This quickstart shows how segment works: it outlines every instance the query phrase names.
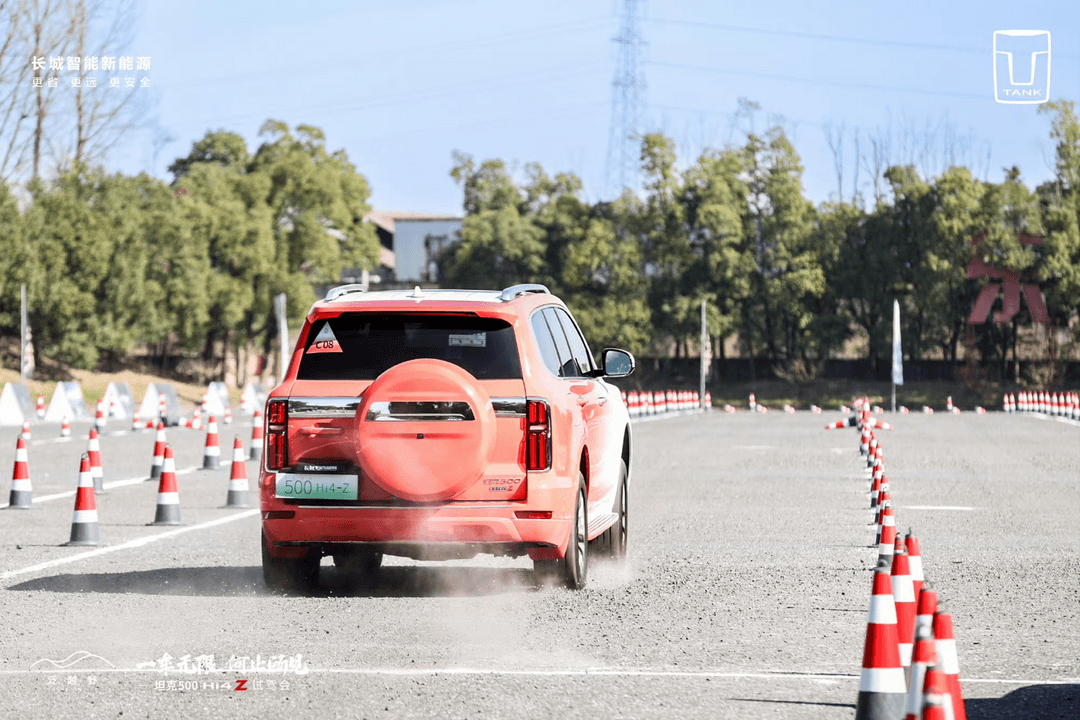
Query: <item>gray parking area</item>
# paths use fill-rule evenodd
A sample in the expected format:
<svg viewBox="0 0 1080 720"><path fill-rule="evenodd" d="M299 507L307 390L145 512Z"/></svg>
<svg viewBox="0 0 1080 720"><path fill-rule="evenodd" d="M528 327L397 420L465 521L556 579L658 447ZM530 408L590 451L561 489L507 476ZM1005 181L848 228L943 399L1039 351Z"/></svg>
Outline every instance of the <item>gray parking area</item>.
<svg viewBox="0 0 1080 720"><path fill-rule="evenodd" d="M257 512L223 509L229 471L190 470L179 477L183 529L147 527L154 514L156 484L135 482L149 471L153 433L106 434L101 441L107 483L131 479L98 499L102 549L66 548L74 497L40 501L32 511L0 510L0 704L8 717L265 717L317 708L319 717L642 717L850 718L854 714L873 564L865 479L854 430L821 430L838 413L684 415L635 425L629 560L623 564L594 563L587 590L576 593L535 585L528 560L482 559L441 564L391 560L373 590L351 592L327 564L318 591L308 596L271 595L261 585ZM995 413L889 417L897 430L881 434L899 529L912 528L921 541L925 574L954 618L969 718L1078 717L1080 704L1080 427ZM58 427L35 426L29 464L37 498L73 491L87 427L74 427L75 441L57 443ZM203 433L170 429L180 470L201 466ZM0 431L0 468L6 474L14 456L15 430ZM211 655L217 671L237 662L236 672L184 673ZM247 443L250 425L222 427L223 457L236 431Z"/></svg>

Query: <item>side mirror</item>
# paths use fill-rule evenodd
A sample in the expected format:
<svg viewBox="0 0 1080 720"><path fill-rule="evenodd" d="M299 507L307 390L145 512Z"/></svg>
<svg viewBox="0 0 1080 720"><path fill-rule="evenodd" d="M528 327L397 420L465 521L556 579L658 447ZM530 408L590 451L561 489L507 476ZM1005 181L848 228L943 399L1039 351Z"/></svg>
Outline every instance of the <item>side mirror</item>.
<svg viewBox="0 0 1080 720"><path fill-rule="evenodd" d="M630 375L634 370L636 366L634 358L630 352L615 348L605 348L602 353L602 363L604 376L609 377L624 377Z"/></svg>

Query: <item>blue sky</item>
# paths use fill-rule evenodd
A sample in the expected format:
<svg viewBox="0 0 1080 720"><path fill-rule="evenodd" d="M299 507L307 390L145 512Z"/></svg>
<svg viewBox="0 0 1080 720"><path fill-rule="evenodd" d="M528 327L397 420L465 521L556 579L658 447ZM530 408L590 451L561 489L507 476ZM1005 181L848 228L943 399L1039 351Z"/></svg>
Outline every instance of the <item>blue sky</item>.
<svg viewBox="0 0 1080 720"><path fill-rule="evenodd" d="M538 161L550 172L569 170L582 177L589 200L606 198L605 168L620 0L550 0L530 3L495 0L288 3L271 1L143 0L131 53L151 57L159 124L175 139L154 157L149 135L134 135L114 152L110 165L127 172L147 171L167 179L166 166L209 130L221 128L241 133L255 150L260 125L268 118L322 127L330 149L344 148L372 188L372 204L379 209L461 212L461 192L449 176L452 150L519 164ZM992 34L999 29L1049 30L1052 38L1051 99L1080 100L1080 1L955 0L888 2L757 0L753 3L688 0L642 2L645 131L663 130L677 141L684 166L705 147L721 147L740 138L734 116L740 96L761 104L757 129L781 117L804 161L806 194L817 203L837 195L837 177L824 129L844 127L844 197L852 194L855 128L865 155L868 135L891 132L894 160L931 135L939 145L950 125L958 157L990 180L1001 180L1003 167L1018 165L1030 186L1049 178L1054 157L1047 116L1037 114L1037 106L997 104L993 96ZM860 171L861 192L870 194L866 169Z"/></svg>

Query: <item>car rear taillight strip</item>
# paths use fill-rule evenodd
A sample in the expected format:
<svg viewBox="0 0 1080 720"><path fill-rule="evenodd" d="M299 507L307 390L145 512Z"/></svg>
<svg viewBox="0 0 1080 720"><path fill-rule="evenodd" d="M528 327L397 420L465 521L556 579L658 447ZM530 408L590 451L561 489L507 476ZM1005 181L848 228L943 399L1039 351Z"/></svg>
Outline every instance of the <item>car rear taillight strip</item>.
<svg viewBox="0 0 1080 720"><path fill-rule="evenodd" d="M550 409L546 400L529 398L527 403L526 420L526 470L539 471L548 470L551 466L551 450Z"/></svg>
<svg viewBox="0 0 1080 720"><path fill-rule="evenodd" d="M288 421L288 401L284 399L273 399L267 402L265 435L266 451L266 466L268 470L280 470L286 467L288 463L287 425Z"/></svg>

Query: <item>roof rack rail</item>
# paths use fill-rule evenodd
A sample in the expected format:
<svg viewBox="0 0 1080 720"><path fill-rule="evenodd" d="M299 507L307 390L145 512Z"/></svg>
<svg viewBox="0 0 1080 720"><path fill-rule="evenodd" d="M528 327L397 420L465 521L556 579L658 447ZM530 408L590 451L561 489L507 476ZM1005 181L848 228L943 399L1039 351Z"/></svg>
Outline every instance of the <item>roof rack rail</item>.
<svg viewBox="0 0 1080 720"><path fill-rule="evenodd" d="M326 301L332 301L344 295L352 293L360 293L368 291L364 284L347 284L332 288L327 293L324 299Z"/></svg>
<svg viewBox="0 0 1080 720"><path fill-rule="evenodd" d="M520 284L505 288L500 295L501 302L508 302L518 297L523 295L541 293L550 294L549 288L541 284Z"/></svg>

